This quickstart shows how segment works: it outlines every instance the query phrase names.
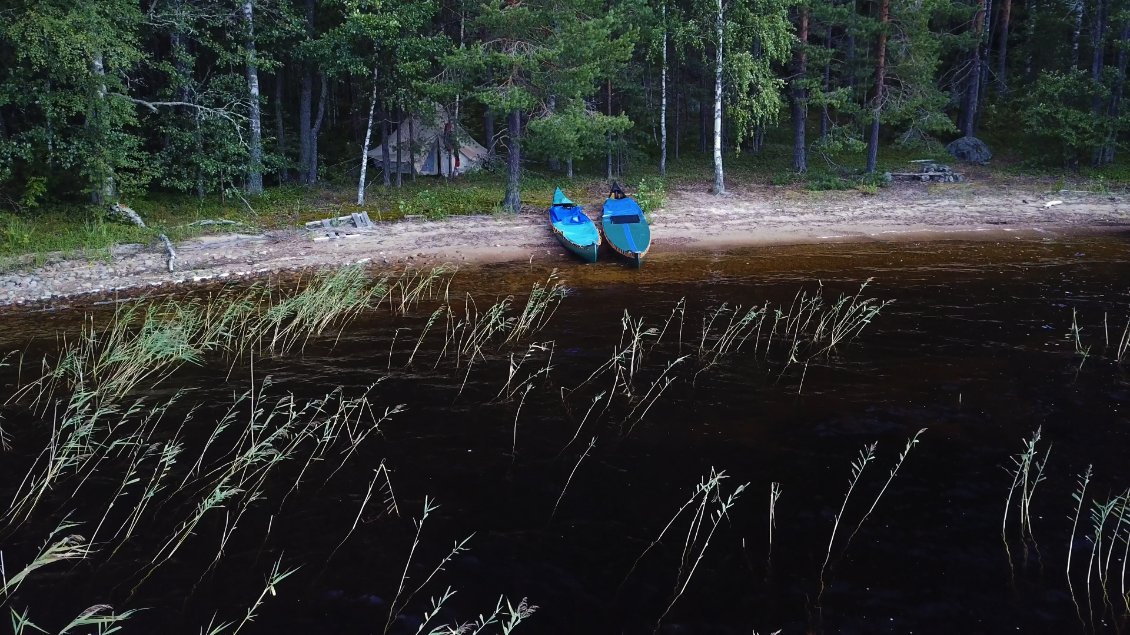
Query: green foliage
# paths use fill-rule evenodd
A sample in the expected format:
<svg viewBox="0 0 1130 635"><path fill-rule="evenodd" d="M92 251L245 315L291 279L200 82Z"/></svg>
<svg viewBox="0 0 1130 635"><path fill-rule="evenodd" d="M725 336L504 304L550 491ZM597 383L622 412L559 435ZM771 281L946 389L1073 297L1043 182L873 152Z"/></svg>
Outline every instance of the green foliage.
<svg viewBox="0 0 1130 635"><path fill-rule="evenodd" d="M4 244L3 251L10 253L23 253L31 244L33 237L30 227L23 219L18 216L10 214L0 215L0 225L3 229L3 234Z"/></svg>
<svg viewBox="0 0 1130 635"><path fill-rule="evenodd" d="M641 208L648 217L655 211L663 207L667 203L666 188L666 181L658 177L643 177L640 180L634 197L640 205Z"/></svg>
<svg viewBox="0 0 1130 635"><path fill-rule="evenodd" d="M791 170L772 173L769 181L770 185L777 186L787 186L797 184L805 181L805 175Z"/></svg>
<svg viewBox="0 0 1130 635"><path fill-rule="evenodd" d="M791 57L794 38L788 12L800 0L747 0L743 2L726 2L723 42L719 43L713 31L717 4L705 3L704 29L710 34L708 42L723 46L724 73L727 89L725 95L725 108L739 148L758 126L776 122L784 103L782 92L787 82L775 72L775 65L783 63Z"/></svg>
<svg viewBox="0 0 1130 635"><path fill-rule="evenodd" d="M931 21L952 8L953 0L891 0L892 20L895 24L888 45L888 76L882 120L900 131L899 142L910 146L930 139L932 135L950 134L958 132L954 123L945 111L951 97L939 87L936 81L945 51L944 42L931 28Z"/></svg>
<svg viewBox="0 0 1130 635"><path fill-rule="evenodd" d="M17 118L9 124L17 131L5 141L3 154L13 165L0 176L48 176L56 184L67 184L73 173L83 177L79 189L98 195L113 196L117 189L143 187L150 178L140 155L140 139L131 131L136 122L133 104L122 96L126 89L128 73L145 58L136 37L141 16L136 3L125 0L86 0L38 2L19 1L0 23L0 48L10 49L12 58L0 75L0 106L12 106Z"/></svg>
<svg viewBox="0 0 1130 635"><path fill-rule="evenodd" d="M447 217L451 214L446 203L435 191L424 189L417 192L411 200L407 201L403 199L398 200L397 210L402 216L421 215L430 220L439 220Z"/></svg>
<svg viewBox="0 0 1130 635"><path fill-rule="evenodd" d="M856 188L856 182L837 176L829 174L814 174L809 177L806 183L806 189L811 191L846 190Z"/></svg>
<svg viewBox="0 0 1130 635"><path fill-rule="evenodd" d="M606 135L623 133L631 127L632 123L625 115L609 116L585 108L583 101L575 99L564 109L546 113L542 116L534 119L528 124L529 138L527 145L535 156L558 159L571 159L578 160L604 152L606 148Z"/></svg>
<svg viewBox="0 0 1130 635"><path fill-rule="evenodd" d="M1077 165L1090 150L1100 145L1110 132L1108 119L1094 114L1091 109L1093 98L1103 99L1106 95L1104 86L1095 82L1082 71L1077 70L1069 72L1043 72L1020 99L1020 117L1022 124L1030 136L1039 142L1037 154L1046 159L1058 159L1069 165ZM1118 122L1120 129L1125 124Z"/></svg>
<svg viewBox="0 0 1130 635"><path fill-rule="evenodd" d="M47 181L45 177L39 176L33 176L28 178L18 205L21 211L33 210L38 207L47 191Z"/></svg>

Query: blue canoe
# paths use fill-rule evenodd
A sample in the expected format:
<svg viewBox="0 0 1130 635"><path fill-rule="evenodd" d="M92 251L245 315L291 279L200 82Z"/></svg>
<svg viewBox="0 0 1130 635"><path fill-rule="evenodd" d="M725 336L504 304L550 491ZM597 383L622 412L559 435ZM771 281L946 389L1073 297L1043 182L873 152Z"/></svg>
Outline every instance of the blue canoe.
<svg viewBox="0 0 1130 635"><path fill-rule="evenodd" d="M582 207L574 203L565 196L561 189L557 187L553 201L549 209L549 216L553 233L565 248L588 262L596 262L601 240L600 234L592 220L586 215Z"/></svg>
<svg viewBox="0 0 1130 635"><path fill-rule="evenodd" d="M638 203L631 198L619 193L622 198L610 197L604 202L602 218L602 229L605 237L613 250L632 261L638 268L642 263L642 259L649 250L651 238L650 229L644 214Z"/></svg>

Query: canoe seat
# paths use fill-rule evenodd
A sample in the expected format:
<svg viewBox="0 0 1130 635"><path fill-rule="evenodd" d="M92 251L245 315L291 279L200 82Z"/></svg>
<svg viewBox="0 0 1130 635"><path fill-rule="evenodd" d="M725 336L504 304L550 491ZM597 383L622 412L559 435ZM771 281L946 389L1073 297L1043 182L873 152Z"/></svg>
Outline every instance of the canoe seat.
<svg viewBox="0 0 1130 635"><path fill-rule="evenodd" d="M582 213L580 208L574 205L566 206L553 206L551 209L551 220L558 223L581 224L585 224L589 219Z"/></svg>

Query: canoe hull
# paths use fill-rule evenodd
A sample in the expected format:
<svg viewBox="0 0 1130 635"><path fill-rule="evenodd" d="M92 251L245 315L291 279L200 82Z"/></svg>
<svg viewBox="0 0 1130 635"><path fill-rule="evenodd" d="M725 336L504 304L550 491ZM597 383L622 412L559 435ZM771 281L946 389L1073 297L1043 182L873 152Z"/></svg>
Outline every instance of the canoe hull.
<svg viewBox="0 0 1130 635"><path fill-rule="evenodd" d="M569 201L558 187L555 193L554 200L548 211L551 230L560 243L569 251L586 262L596 262L601 241L601 235L595 224L584 212L582 208Z"/></svg>
<svg viewBox="0 0 1130 635"><path fill-rule="evenodd" d="M554 233L558 240L567 250L586 262L590 263L594 263L598 260L599 243L595 243L586 245L582 245L572 242L561 232L555 228Z"/></svg>
<svg viewBox="0 0 1130 635"><path fill-rule="evenodd" d="M617 253L639 267L650 248L650 228L644 220L638 223L627 223L619 224L612 222L611 216L603 216L602 221L602 230L609 246Z"/></svg>

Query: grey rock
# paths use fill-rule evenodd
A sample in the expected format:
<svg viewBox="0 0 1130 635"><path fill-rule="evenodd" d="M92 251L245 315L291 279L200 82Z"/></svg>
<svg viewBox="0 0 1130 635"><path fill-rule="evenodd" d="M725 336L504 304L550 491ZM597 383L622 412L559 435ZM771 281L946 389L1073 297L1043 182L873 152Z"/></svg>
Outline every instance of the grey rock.
<svg viewBox="0 0 1130 635"><path fill-rule="evenodd" d="M946 146L947 152L959 160L971 163L980 164L985 164L992 158L992 154L987 144L975 137L967 136L955 140Z"/></svg>

